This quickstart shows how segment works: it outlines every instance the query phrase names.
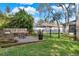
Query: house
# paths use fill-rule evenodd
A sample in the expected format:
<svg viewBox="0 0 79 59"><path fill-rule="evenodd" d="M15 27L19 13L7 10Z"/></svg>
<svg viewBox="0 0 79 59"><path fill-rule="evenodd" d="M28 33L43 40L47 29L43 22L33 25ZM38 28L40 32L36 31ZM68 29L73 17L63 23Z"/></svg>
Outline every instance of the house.
<svg viewBox="0 0 79 59"><path fill-rule="evenodd" d="M76 20L72 21L69 23L69 31L70 33L74 33L76 30Z"/></svg>
<svg viewBox="0 0 79 59"><path fill-rule="evenodd" d="M69 22L69 26L66 26L67 23L64 23L63 26L63 30L65 33L69 32L70 34L73 33L71 34L75 33L76 29L76 20L71 21ZM69 28L68 29L68 27L69 27Z"/></svg>
<svg viewBox="0 0 79 59"><path fill-rule="evenodd" d="M54 33L58 33L58 27L56 22L51 23L45 22L43 22L40 26L37 22L34 26L34 30L35 32L39 30L40 29L41 29L45 32L49 32L51 28L51 32ZM60 32L63 33L63 25L60 24L59 27L60 25Z"/></svg>
<svg viewBox="0 0 79 59"><path fill-rule="evenodd" d="M74 38L72 39L76 40L76 22L78 21L74 20L72 21L71 22L70 20L69 25L65 25L68 23L64 23L63 26L64 33L63 31L63 33L68 36Z"/></svg>

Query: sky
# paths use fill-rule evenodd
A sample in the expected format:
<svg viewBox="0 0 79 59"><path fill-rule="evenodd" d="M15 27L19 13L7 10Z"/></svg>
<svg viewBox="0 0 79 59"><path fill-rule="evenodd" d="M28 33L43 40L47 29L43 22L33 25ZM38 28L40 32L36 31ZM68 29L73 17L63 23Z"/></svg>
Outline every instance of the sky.
<svg viewBox="0 0 79 59"><path fill-rule="evenodd" d="M24 9L23 8L30 14L32 14L36 21L38 18L38 13L37 9L38 5L37 3L0 3L0 9L2 12L6 12L5 11L7 4L9 6L11 10L10 9L10 13L15 13L19 11L18 8Z"/></svg>
<svg viewBox="0 0 79 59"><path fill-rule="evenodd" d="M7 0L3 1L5 0L0 0L0 3L8 3L6 2L11 3L79 3L79 0Z"/></svg>
<svg viewBox="0 0 79 59"><path fill-rule="evenodd" d="M0 10L3 12L5 12L6 6L9 6L11 10L10 9L10 13L13 13L14 14L19 11L18 7L19 8L23 9L34 17L35 22L36 22L40 19L39 15L39 11L38 13L37 9L39 5L39 3L0 3ZM51 4L52 9L53 8L57 11L61 11L61 8L58 8L54 2L53 4ZM63 21L64 23L64 20Z"/></svg>

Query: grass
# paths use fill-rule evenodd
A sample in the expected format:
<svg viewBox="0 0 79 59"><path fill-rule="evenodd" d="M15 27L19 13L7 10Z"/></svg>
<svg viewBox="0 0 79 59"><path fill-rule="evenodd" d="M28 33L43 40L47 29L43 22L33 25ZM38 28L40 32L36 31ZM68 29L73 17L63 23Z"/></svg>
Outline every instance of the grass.
<svg viewBox="0 0 79 59"><path fill-rule="evenodd" d="M61 34L61 38L57 38L57 34L52 34L52 36L50 39L49 35L45 34L44 36L44 40L42 42L36 43L27 44L15 46L6 48L0 48L0 55L3 56L75 56L79 55L79 42L71 40L73 39L62 35Z"/></svg>

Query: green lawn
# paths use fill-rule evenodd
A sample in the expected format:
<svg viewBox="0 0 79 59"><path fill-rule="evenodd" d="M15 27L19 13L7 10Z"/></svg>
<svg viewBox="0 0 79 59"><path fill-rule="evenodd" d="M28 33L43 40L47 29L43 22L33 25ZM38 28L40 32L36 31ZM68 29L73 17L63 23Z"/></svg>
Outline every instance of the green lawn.
<svg viewBox="0 0 79 59"><path fill-rule="evenodd" d="M0 48L0 55L11 56L27 56L25 55L32 56L46 56L57 55L55 56L60 55L62 56L63 54L63 56L66 55L70 56L68 55L79 55L79 42L75 41L74 41L70 38L66 37L62 35L61 34L61 38L59 39L57 38L57 34L52 34L52 36L53 37L49 38L49 35L45 35L44 38L44 40L42 42L34 43L27 44L16 46L5 48Z"/></svg>

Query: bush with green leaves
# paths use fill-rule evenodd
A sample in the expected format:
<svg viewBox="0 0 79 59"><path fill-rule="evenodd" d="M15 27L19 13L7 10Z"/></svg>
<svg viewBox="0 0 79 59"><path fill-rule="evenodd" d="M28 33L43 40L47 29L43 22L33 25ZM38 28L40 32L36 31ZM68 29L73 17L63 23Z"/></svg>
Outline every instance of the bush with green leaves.
<svg viewBox="0 0 79 59"><path fill-rule="evenodd" d="M30 33L33 29L33 25L34 19L32 16L33 15L28 14L24 9L19 9L19 12L15 13L15 15L12 15L14 16L10 19L9 23L6 23L8 24L4 27L11 28L27 28L27 29Z"/></svg>

